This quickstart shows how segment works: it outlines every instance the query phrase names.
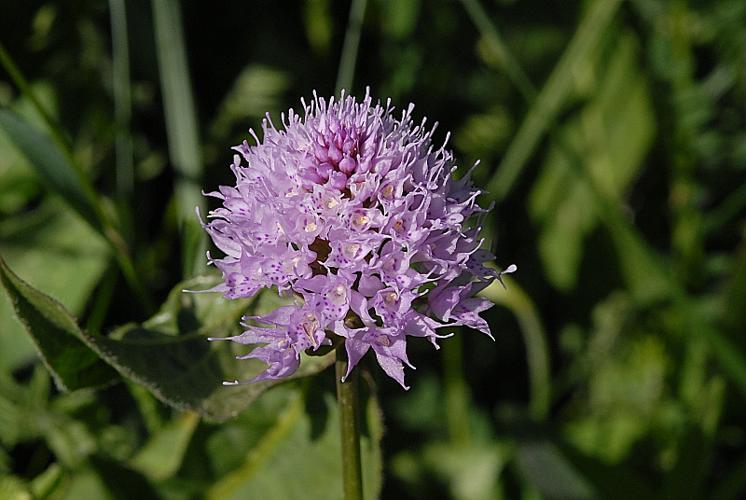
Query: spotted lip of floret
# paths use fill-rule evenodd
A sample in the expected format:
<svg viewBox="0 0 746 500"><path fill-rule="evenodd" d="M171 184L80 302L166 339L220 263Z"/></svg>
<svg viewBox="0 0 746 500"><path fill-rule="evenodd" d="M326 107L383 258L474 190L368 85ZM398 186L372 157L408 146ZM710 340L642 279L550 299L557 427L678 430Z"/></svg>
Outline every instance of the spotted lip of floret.
<svg viewBox="0 0 746 500"><path fill-rule="evenodd" d="M489 306L473 295L497 275L482 264L494 257L480 249L479 226L485 211L476 204L477 192L467 175L454 181L455 164L451 152L432 143L434 129L412 121L413 105L398 114L390 104L374 104L368 94L360 101L344 96L339 100L315 97L300 116L292 110L282 116L283 127L276 128L268 115L263 124L263 141L251 132L257 145L240 144L232 167L237 184L209 194L221 200L223 206L209 213L209 223L203 225L225 257L211 260L222 272L225 280L217 289L230 298L251 297L265 287L296 298L295 304L245 322L247 330L229 340L247 344L263 344L243 357L260 359L270 366L254 380L285 378L297 370L301 353L330 346L332 337L343 339L348 356L348 373L368 350L372 349L383 370L405 387L403 365L411 366L406 355L406 340L412 336L428 338L437 348L438 328L463 324L489 333L489 329L477 313Z"/></svg>

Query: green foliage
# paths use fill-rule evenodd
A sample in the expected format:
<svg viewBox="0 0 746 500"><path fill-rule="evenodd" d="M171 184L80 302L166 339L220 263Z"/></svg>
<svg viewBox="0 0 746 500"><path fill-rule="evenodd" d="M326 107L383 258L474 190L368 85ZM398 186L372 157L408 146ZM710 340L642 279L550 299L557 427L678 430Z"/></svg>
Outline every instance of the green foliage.
<svg viewBox="0 0 746 500"><path fill-rule="evenodd" d="M56 200L49 200L37 208L27 213L22 220L9 218L0 222L0 253L14 269L26 277L33 286L44 291L61 302L68 309L77 313L81 313L97 281L101 279L108 257L106 246L92 229L71 211ZM13 312L9 298L3 293L0 298L0 365L13 370L28 362L33 355L33 346Z"/></svg>
<svg viewBox="0 0 746 500"><path fill-rule="evenodd" d="M225 343L211 347L206 338L235 333L241 316L246 312L261 313L264 305L260 295L250 311L248 301L230 301L215 294L185 294L185 287L207 289L216 284L215 277L200 277L178 284L159 312L150 320L140 325L126 325L105 336L83 332L69 313L62 305L30 286L11 271L0 258L0 279L13 304L16 313L34 342L60 389L69 390L106 384L117 378L115 372L144 386L162 401L180 409L196 411L208 419L221 420L235 416L265 390L276 383L271 381L247 385L238 390L222 385L225 380L250 380L264 368L260 362L237 362L231 343ZM309 357L295 376L300 377L315 373L331 364L332 352L324 356Z"/></svg>
<svg viewBox="0 0 746 500"><path fill-rule="evenodd" d="M39 175L44 180L86 220L93 226L97 226L98 222L95 209L88 198L77 174L58 147L49 139L11 111L0 110L0 127L13 144L27 157L29 163L36 168Z"/></svg>
<svg viewBox="0 0 746 500"><path fill-rule="evenodd" d="M33 288L23 281L8 268L4 260L0 259L0 281L5 289L17 315L36 345L46 365L52 374L58 387L63 390L72 390L87 387L103 385L115 379L115 373L97 354L92 348L90 338L79 329L75 320L61 304Z"/></svg>
<svg viewBox="0 0 746 500"><path fill-rule="evenodd" d="M347 2L264 2L259 10L233 1L217 9L195 2L111 2L15 2L0 18L0 278L6 293L0 293L0 498L342 498L338 413L331 392L333 354L305 357L297 380L225 387L222 381L251 379L264 365L234 358L251 348L206 339L239 333L241 315L272 309L283 302L269 291L250 301L227 301L218 294L183 293L216 285L216 274L205 274L203 236L193 212L201 192L230 182L230 147L260 128L264 113L298 107L298 96L331 93L337 84L405 106L412 99L419 112L454 133L452 145L463 166L481 158L474 175L497 210L483 223L503 267L515 261L520 272L482 292L498 306L487 314L497 344L464 330L433 356L424 343L411 343L411 392L364 372L365 402L363 453L366 498L547 499L743 498L746 488L746 431L746 185L746 4L742 1L601 0L592 2L363 0Z"/></svg>

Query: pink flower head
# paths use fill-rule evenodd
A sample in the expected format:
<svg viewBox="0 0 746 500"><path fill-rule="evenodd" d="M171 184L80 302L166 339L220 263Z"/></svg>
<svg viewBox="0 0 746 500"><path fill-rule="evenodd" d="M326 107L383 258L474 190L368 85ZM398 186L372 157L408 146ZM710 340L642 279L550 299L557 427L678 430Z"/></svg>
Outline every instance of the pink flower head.
<svg viewBox="0 0 746 500"><path fill-rule="evenodd" d="M475 203L480 192L474 188L468 174L457 181L453 176L456 166L451 152L432 143L434 128L412 121L413 105L397 113L389 101L383 106L367 94L361 102L343 93L340 100L315 97L299 116L291 108L277 129L268 115L263 124L263 141L252 132L257 145L237 145L232 167L237 185L208 194L221 200L223 206L211 212L205 228L225 257L211 260L222 272L225 280L217 289L228 298L251 297L264 288L275 287L279 293L297 296L296 305L283 307L263 317L245 318L246 332L228 339L243 344L263 344L244 357L262 359L269 367L254 380L284 378L298 368L302 352L330 344L333 336L343 338L349 361L347 374L371 348L384 371L406 388L403 367L411 365L405 353L408 337L427 337L437 348L438 329L450 325L466 325L490 335L489 326L478 314L492 304L473 296L499 275L482 265L495 257L480 248L480 219L486 211Z"/></svg>

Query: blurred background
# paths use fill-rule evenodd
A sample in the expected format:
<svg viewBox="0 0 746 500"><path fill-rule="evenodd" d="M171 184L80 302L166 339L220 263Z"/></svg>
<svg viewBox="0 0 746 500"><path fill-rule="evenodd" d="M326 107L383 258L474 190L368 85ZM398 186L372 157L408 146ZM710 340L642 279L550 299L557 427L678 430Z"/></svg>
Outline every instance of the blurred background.
<svg viewBox="0 0 746 500"><path fill-rule="evenodd" d="M62 302L88 331L108 333L119 324L147 319L181 280L206 272L204 242L194 218L194 205L211 208L199 193L232 182L230 146L240 143L268 111L275 117L311 94L331 95L340 87L394 101L399 109L415 101L415 115L439 122L437 141L448 140L464 168L481 159L475 173L485 204L496 204L486 231L500 267L516 263L520 271L484 293L498 305L486 313L497 341L464 330L436 353L427 342L410 342L410 358L418 369L408 373L409 393L373 369L367 378L381 408L371 441L380 454L374 461L371 496L400 499L746 498L746 3L742 0L603 0L587 1L505 0L201 1L147 0L0 1L0 252L10 268L38 289ZM340 498L337 451L315 424L334 386L332 369L265 393L236 418L219 425L171 408L133 382L67 392L58 391L4 294L0 293L0 498ZM66 182L40 143L56 143L79 184ZM86 221L87 201L94 199L100 227ZM306 397L302 408L286 401L300 386ZM293 415L309 425L283 435Z"/></svg>

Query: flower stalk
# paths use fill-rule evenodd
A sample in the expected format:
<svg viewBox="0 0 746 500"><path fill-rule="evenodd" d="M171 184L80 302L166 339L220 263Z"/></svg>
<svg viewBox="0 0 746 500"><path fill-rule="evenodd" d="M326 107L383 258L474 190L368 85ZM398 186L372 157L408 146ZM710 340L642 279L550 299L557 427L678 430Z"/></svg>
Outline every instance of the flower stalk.
<svg viewBox="0 0 746 500"><path fill-rule="evenodd" d="M347 361L344 354L344 344L337 346L335 368L338 405L339 406L344 496L345 500L363 500L362 485L362 476L360 442L358 375L359 370L354 370L343 380L347 371Z"/></svg>

